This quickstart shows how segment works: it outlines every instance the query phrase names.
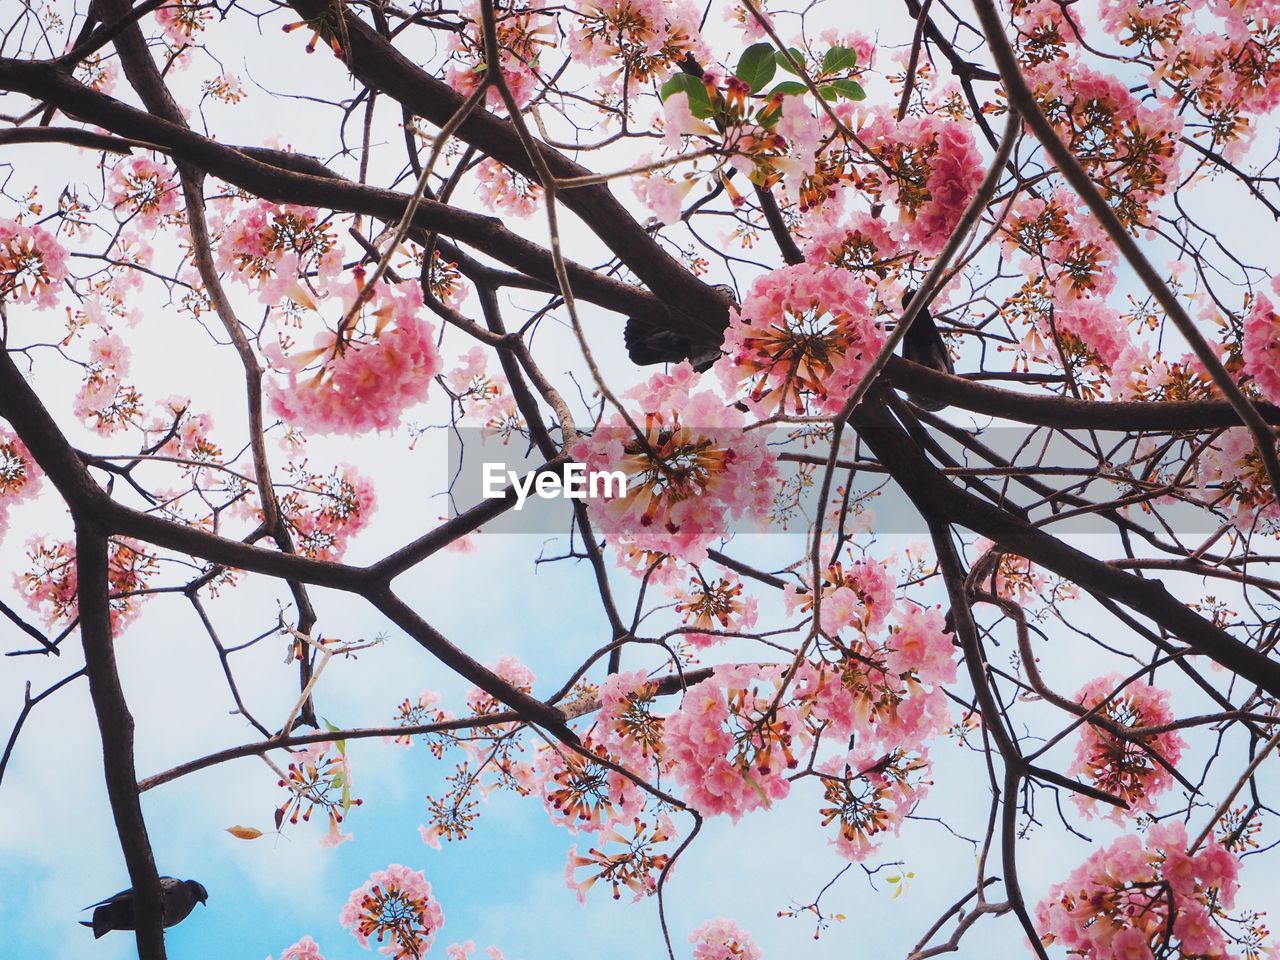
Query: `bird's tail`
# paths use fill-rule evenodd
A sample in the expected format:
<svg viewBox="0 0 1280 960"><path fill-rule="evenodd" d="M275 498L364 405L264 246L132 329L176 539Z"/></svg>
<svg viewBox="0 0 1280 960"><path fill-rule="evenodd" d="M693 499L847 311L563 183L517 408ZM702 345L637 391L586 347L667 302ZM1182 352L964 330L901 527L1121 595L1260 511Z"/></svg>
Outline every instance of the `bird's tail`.
<svg viewBox="0 0 1280 960"><path fill-rule="evenodd" d="M105 918L101 919L95 914L93 922L87 921L79 921L80 925L84 926L93 930L95 939L99 939L109 931Z"/></svg>

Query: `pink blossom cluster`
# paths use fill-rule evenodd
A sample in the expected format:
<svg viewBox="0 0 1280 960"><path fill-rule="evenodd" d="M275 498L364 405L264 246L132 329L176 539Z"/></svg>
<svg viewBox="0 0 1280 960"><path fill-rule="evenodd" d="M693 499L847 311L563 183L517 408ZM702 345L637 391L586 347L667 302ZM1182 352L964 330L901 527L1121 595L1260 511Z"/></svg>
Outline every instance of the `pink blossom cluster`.
<svg viewBox="0 0 1280 960"><path fill-rule="evenodd" d="M1253 383L1264 396L1273 403L1280 403L1280 312L1268 295L1259 293L1244 323L1243 353L1245 364L1245 372L1253 378ZM1271 284L1276 301L1280 303L1280 277L1274 277Z"/></svg>
<svg viewBox="0 0 1280 960"><path fill-rule="evenodd" d="M685 788L686 800L704 816L728 814L735 822L744 814L786 797L791 787L786 774L797 765L795 752L807 735L802 715L788 699L770 712L784 672L782 667L753 665L735 666L718 666L711 677L688 690L679 708L666 718L664 743L675 781Z"/></svg>
<svg viewBox="0 0 1280 960"><path fill-rule="evenodd" d="M832 637L849 628L867 636L881 631L894 606L896 581L887 565L871 558L864 558L847 565L836 563L830 567L824 581L820 614L820 626L827 635ZM807 610L812 606L812 590L801 591L789 583L784 589L784 597L789 615L798 604Z"/></svg>
<svg viewBox="0 0 1280 960"><path fill-rule="evenodd" d="M515 688L527 693L531 692L535 679L534 673L515 656L505 655L494 662L485 664L486 668ZM466 696L467 707L475 714L481 716L505 709L505 707L490 694L477 687L471 687Z"/></svg>
<svg viewBox="0 0 1280 960"><path fill-rule="evenodd" d="M41 616L49 626L78 617L78 575L75 540L57 541L38 536L27 542L28 570L14 577L15 587L31 610ZM122 537L113 537L108 542L108 563L109 615L113 634L117 635L138 616L145 598L139 591L145 591L157 562L138 541Z"/></svg>
<svg viewBox="0 0 1280 960"><path fill-rule="evenodd" d="M837 413L864 375L882 344L884 334L871 317L866 284L845 270L830 266L803 264L776 269L757 278L739 309L731 311L724 343L725 354L714 368L730 398L739 396L745 388L744 402L756 415Z"/></svg>
<svg viewBox="0 0 1280 960"><path fill-rule="evenodd" d="M589 66L611 68L601 81L608 86L620 85L625 72L632 84L663 78L687 54L704 63L711 61L709 48L702 42L700 30L702 11L692 0L581 0L574 5L576 9L568 36L568 50L574 61Z"/></svg>
<svg viewBox="0 0 1280 960"><path fill-rule="evenodd" d="M1213 123L1214 135L1228 160L1239 160L1258 131L1249 115L1266 115L1280 103L1280 34L1274 29L1279 12L1274 0L1244 3L1227 0L1165 0L1159 3L1143 3L1136 0L1102 0L1098 7L1102 26L1123 46L1136 48L1134 52L1153 67L1147 81L1174 110L1193 110Z"/></svg>
<svg viewBox="0 0 1280 960"><path fill-rule="evenodd" d="M161 27L165 39L174 46L182 46L192 43L195 36L205 28L206 22L212 18L213 12L197 0L171 0L156 10L155 14L156 22Z"/></svg>
<svg viewBox="0 0 1280 960"><path fill-rule="evenodd" d="M130 350L118 334L110 333L100 337L90 344L82 384L75 397L73 412L102 436L109 436L136 420L142 411L141 398L135 389L122 381L130 368Z"/></svg>
<svg viewBox="0 0 1280 960"><path fill-rule="evenodd" d="M499 436L505 441L514 433L522 429L525 423L504 376L487 374L487 357L483 349L478 346L467 352L445 377L445 383L456 399L461 403L464 416L480 424L485 435Z"/></svg>
<svg viewBox="0 0 1280 960"><path fill-rule="evenodd" d="M275 204L265 200L258 200L238 210L224 222L218 221L210 224L219 234L219 241L214 248L217 267L243 278L253 278L261 281L263 300L274 303L288 294L303 272L315 272L327 281L335 277L341 269L342 256L327 224L321 222L319 211L314 208L290 204Z"/></svg>
<svg viewBox="0 0 1280 960"><path fill-rule="evenodd" d="M1093 854L1063 882L1053 886L1037 909L1037 920L1047 943L1058 943L1085 960L1153 960L1156 956L1205 957L1239 960L1237 955L1228 953L1229 944L1221 922L1234 903L1239 865L1236 856L1212 840L1198 853L1189 853L1185 827L1179 821L1164 821L1151 826L1144 840L1129 834Z"/></svg>
<svg viewBox="0 0 1280 960"><path fill-rule="evenodd" d="M273 412L293 425L319 433L351 434L395 428L406 409L425 400L432 380L442 367L430 324L419 316L423 308L421 288L415 283L391 284L381 283L353 318L349 316L361 293L362 277L329 283L327 295L317 302L297 284L291 297L302 306L318 314L325 308L326 327L315 335L313 349L287 353L288 343L267 350L268 360L287 375L287 382L272 381L267 388Z"/></svg>
<svg viewBox="0 0 1280 960"><path fill-rule="evenodd" d="M502 77L517 104L523 107L538 89L540 82L539 60L541 47L556 44L556 30L547 13L523 0L495 8ZM486 77L481 26L480 0L465 0L459 10L466 21L465 29L452 34L449 48L452 55L445 75L446 83L461 93L470 95ZM506 110L501 95L495 86L486 95L486 104L493 110Z"/></svg>
<svg viewBox="0 0 1280 960"><path fill-rule="evenodd" d="M1089 298L1064 305L1054 312L1054 325L1058 331L1075 337L1093 352L1110 373L1110 388L1115 396L1127 397L1131 380L1150 358L1142 347L1131 338L1127 326L1119 314L1102 300ZM1049 335L1048 331L1042 329L1042 334Z"/></svg>
<svg viewBox="0 0 1280 960"><path fill-rule="evenodd" d="M873 175L884 180L872 185L879 199L898 208L898 220L893 229L895 239L928 255L940 253L960 220L967 205L985 175L984 163L968 127L939 115L908 117L900 122L892 111L879 110L859 132L859 137L886 165L893 175L880 171Z"/></svg>
<svg viewBox="0 0 1280 960"><path fill-rule="evenodd" d="M1280 523L1280 508L1251 433L1244 427L1233 427L1218 433L1200 453L1196 463L1197 479L1204 502L1223 509L1235 508L1234 520L1239 530L1251 533L1257 529L1265 529Z"/></svg>
<svg viewBox="0 0 1280 960"><path fill-rule="evenodd" d="M644 797L638 786L627 777L605 765L555 746L548 745L539 751L534 767L534 776L550 819L574 834L581 832L593 833L637 819L643 806ZM609 751L588 737L583 746L602 757L617 762L621 758L609 756Z"/></svg>
<svg viewBox="0 0 1280 960"><path fill-rule="evenodd" d="M43 473L31 453L16 435L0 428L0 541L8 528L8 512L14 506L33 497L40 489Z"/></svg>
<svg viewBox="0 0 1280 960"><path fill-rule="evenodd" d="M987 589L994 577L995 595L1025 604L1041 593L1048 581L1040 569L1028 559L1002 551L994 571L983 579L983 588ZM984 538L978 538L974 545L975 553L981 558L995 547L994 542Z"/></svg>
<svg viewBox="0 0 1280 960"><path fill-rule="evenodd" d="M222 453L212 439L213 419L210 414L193 412L191 408L191 398L184 396L171 396L160 403L148 422L143 424L143 431L160 444L155 451L165 456L176 457L199 462L214 462Z"/></svg>
<svg viewBox="0 0 1280 960"><path fill-rule="evenodd" d="M624 535L636 548L696 563L705 559L707 546L726 533L729 519L762 516L770 500L777 475L775 460L760 433L743 431L744 415L711 392L698 390L699 378L687 361L625 393L643 414L634 422L640 436L619 412L573 445L570 454L591 472L623 471L629 480L624 496L592 497L587 505L606 536Z"/></svg>
<svg viewBox="0 0 1280 960"><path fill-rule="evenodd" d="M826 641L832 645L832 657L803 662L797 672L794 695L809 719L839 738L856 737L859 745L917 749L948 726L950 713L941 685L954 682L956 669L954 644L939 610L905 603L895 606L893 578L886 565L867 557L848 566L833 563L825 577L819 615ZM812 590L788 587L783 595L788 615L813 609Z"/></svg>
<svg viewBox="0 0 1280 960"><path fill-rule="evenodd" d="M479 200L490 209L519 217L528 217L538 210L542 189L527 178L494 159L487 158L477 165L476 171L479 182L476 193Z"/></svg>
<svg viewBox="0 0 1280 960"><path fill-rule="evenodd" d="M37 225L29 226L14 220L0 218L0 303L35 303L42 309L57 305L56 289L67 276L66 251L50 232Z"/></svg>
<svg viewBox="0 0 1280 960"><path fill-rule="evenodd" d="M180 190L173 170L144 156L134 156L123 160L116 165L107 181L107 202L120 220L136 219L138 226L151 231L158 228L164 219L179 211Z"/></svg>
<svg viewBox="0 0 1280 960"><path fill-rule="evenodd" d="M1116 288L1118 251L1097 220L1072 196L1061 190L1049 198L1027 198L1016 203L1002 242L1021 267L1036 292L1052 298L1053 310L1036 309L1031 312L1034 323L1026 333L1021 347L1030 355L1048 362L1060 361L1063 335L1086 348L1087 354L1080 358L1106 374L1113 395L1129 398L1140 387L1142 375L1150 366L1150 356L1145 347L1133 339L1123 318L1105 299Z"/></svg>
<svg viewBox="0 0 1280 960"><path fill-rule="evenodd" d="M1182 121L1174 109L1165 104L1147 105L1134 96L1120 77L1094 70L1076 59L1036 66L1025 72L1034 92L1062 140L1108 196L1119 217L1129 226L1152 226L1152 208L1178 181L1178 164L1181 153Z"/></svg>
<svg viewBox="0 0 1280 960"><path fill-rule="evenodd" d="M280 502L281 513L294 537L299 551L307 556L323 560L338 561L343 557L351 539L367 525L377 506L373 482L348 464L343 464L327 474L313 473L304 469L294 470L293 488Z"/></svg>
<svg viewBox="0 0 1280 960"><path fill-rule="evenodd" d="M832 758L820 765L819 772L824 788L825 805L820 810L824 826L835 822L839 825L836 837L832 841L838 854L850 862L862 862L880 850L880 838L890 832L896 835L906 817L925 795L931 783L926 778L929 765L926 752L913 753L894 748L886 752L869 744L861 744L852 751Z"/></svg>
<svg viewBox="0 0 1280 960"><path fill-rule="evenodd" d="M1027 66L1068 59L1086 36L1086 27L1081 18L1070 9L1051 0L1019 0L1013 4L1013 16L1018 29L1018 45L1021 62Z"/></svg>
<svg viewBox="0 0 1280 960"><path fill-rule="evenodd" d="M444 921L441 907L432 895L431 885L421 872L396 863L381 871L375 871L364 885L352 892L340 915L340 923L350 931L360 945L369 948L371 939L381 945L377 951L394 960L408 960L422 957L429 949Z"/></svg>
<svg viewBox="0 0 1280 960"><path fill-rule="evenodd" d="M764 954L749 933L741 929L736 922L723 918L706 921L691 933L688 941L694 945L693 960L763 960Z"/></svg>
<svg viewBox="0 0 1280 960"><path fill-rule="evenodd" d="M309 936L304 936L301 940L284 950L279 960L324 960L317 943ZM266 960L272 960L269 956Z"/></svg>
<svg viewBox="0 0 1280 960"><path fill-rule="evenodd" d="M1092 296L1105 298L1116 287L1119 256L1114 244L1101 225L1073 194L1060 190L1049 197L1025 197L1015 203L1002 238L1003 248L1020 256L1022 269L1028 277L1042 275L1051 288L1055 301L1065 303Z"/></svg>
<svg viewBox="0 0 1280 960"><path fill-rule="evenodd" d="M685 639L695 648L702 649L722 642L726 639L725 635L704 633L700 630L716 630L730 633L750 630L757 623L757 599L753 596L744 594L744 585L736 574L729 572L719 578L706 579L700 571L695 571L686 585L675 590L676 601L675 612L680 614L685 625L695 628L685 634Z"/></svg>
<svg viewBox="0 0 1280 960"><path fill-rule="evenodd" d="M1176 767L1186 743L1176 731L1121 738L1100 725L1086 722L1080 726L1073 764L1068 770L1069 775L1082 777L1104 791L1125 801L1131 811L1155 812L1155 800L1174 783L1173 774L1156 757ZM1168 692L1141 681L1133 681L1116 693L1123 679L1119 674L1089 680L1075 695L1074 700L1122 729L1155 726L1173 722L1175 716L1170 706ZM1072 798L1085 816L1092 816L1101 801L1076 793ZM1116 820L1122 815L1118 807L1106 806Z"/></svg>
<svg viewBox="0 0 1280 960"><path fill-rule="evenodd" d="M873 286L888 275L892 261L906 251L903 245L894 239L889 225L883 219L862 211L847 212L838 200L833 199L813 209L805 221L807 240L802 250L807 262L815 265L828 264L860 274Z"/></svg>
<svg viewBox="0 0 1280 960"><path fill-rule="evenodd" d="M655 764L660 770L664 763L665 745L663 739L667 720L654 712L657 704L654 688L643 671L612 673L601 685L599 694L601 706L591 736L606 748L614 759L634 770L639 770Z"/></svg>

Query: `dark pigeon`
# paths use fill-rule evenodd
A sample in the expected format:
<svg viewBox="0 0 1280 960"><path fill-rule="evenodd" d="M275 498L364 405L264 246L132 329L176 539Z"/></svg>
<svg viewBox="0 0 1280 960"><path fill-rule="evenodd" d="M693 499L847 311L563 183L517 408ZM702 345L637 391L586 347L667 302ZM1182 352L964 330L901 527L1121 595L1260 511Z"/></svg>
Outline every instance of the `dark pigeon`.
<svg viewBox="0 0 1280 960"><path fill-rule="evenodd" d="M181 880L166 876L160 878L163 905L162 924L165 928L174 926L186 918L193 910L196 903L205 903L208 898L207 890L199 882L192 880ZM134 931L134 893L130 888L84 909L94 909L92 922L80 921L81 925L91 928L96 939L113 930Z"/></svg>
<svg viewBox="0 0 1280 960"><path fill-rule="evenodd" d="M630 359L637 365L648 365L662 363L678 363L687 359L700 372L709 369L720 356L719 344L698 343L686 337L636 317L627 320L624 330L624 340ZM716 285L715 289L723 298L736 306L736 300L733 288L727 285Z"/></svg>
<svg viewBox="0 0 1280 960"><path fill-rule="evenodd" d="M946 374L954 374L953 360L929 310L925 307L919 311L907 331L902 344L902 355L906 359ZM908 394L909 398L917 405L927 410L938 411L947 407L946 403ZM908 308L915 291L911 291L903 300L904 309Z"/></svg>

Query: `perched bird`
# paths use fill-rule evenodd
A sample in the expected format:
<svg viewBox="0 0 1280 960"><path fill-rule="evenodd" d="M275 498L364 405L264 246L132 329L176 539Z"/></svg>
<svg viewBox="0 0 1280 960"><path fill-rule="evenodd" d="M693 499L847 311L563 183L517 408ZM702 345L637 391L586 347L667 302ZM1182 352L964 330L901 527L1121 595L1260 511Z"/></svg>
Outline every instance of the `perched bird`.
<svg viewBox="0 0 1280 960"><path fill-rule="evenodd" d="M624 341L630 358L636 365L647 365L661 363L677 363L687 359L698 371L705 371L713 365L720 355L719 344L709 344L695 341L637 317L632 317L627 320L624 330ZM736 299L734 289L727 285L716 285L715 289L724 299L736 307Z"/></svg>
<svg viewBox="0 0 1280 960"><path fill-rule="evenodd" d="M907 331L902 343L902 354L905 359L943 373L954 374L954 367L950 353L927 306L918 312ZM946 408L946 403L917 396L909 393L909 398L920 407L933 412ZM908 308L915 291L909 291L902 303L904 310Z"/></svg>
<svg viewBox="0 0 1280 960"><path fill-rule="evenodd" d="M181 880L166 876L160 878L162 897L162 925L167 928L175 925L185 919L192 911L196 903L207 903L208 893L202 884L193 880ZM96 939L113 930L128 931L134 930L134 894L132 887L84 909L94 909L92 922L80 921L81 925L91 928Z"/></svg>

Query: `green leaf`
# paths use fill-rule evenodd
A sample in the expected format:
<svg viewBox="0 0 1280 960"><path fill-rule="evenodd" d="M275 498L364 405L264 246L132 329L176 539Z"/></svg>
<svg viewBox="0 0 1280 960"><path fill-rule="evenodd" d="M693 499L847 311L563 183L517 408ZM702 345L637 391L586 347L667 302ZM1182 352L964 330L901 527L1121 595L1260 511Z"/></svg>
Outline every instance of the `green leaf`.
<svg viewBox="0 0 1280 960"><path fill-rule="evenodd" d="M861 101L865 99L866 95L864 90L857 82L847 79L838 79L831 82L830 87L836 91L843 98L856 101Z"/></svg>
<svg viewBox="0 0 1280 960"><path fill-rule="evenodd" d="M822 68L824 74L833 74L854 68L857 64L857 55L854 50L839 46L833 46L825 55L823 59Z"/></svg>
<svg viewBox="0 0 1280 960"><path fill-rule="evenodd" d="M676 73L664 83L660 90L660 97L664 102L672 96L679 93L687 94L691 114L700 119L707 119L714 111L706 87L700 79L684 73Z"/></svg>
<svg viewBox="0 0 1280 960"><path fill-rule="evenodd" d="M832 102L838 100L840 95L833 85L824 85L819 88L819 93L825 101Z"/></svg>
<svg viewBox="0 0 1280 960"><path fill-rule="evenodd" d="M785 96L792 95L802 95L808 92L808 88L803 83L796 81L783 81L773 87L773 89L769 92L769 96L775 96L780 94Z"/></svg>
<svg viewBox="0 0 1280 960"><path fill-rule="evenodd" d="M777 65L774 58L774 49L770 43L757 43L747 48L740 57L736 70L736 76L749 85L751 93L758 93L774 76Z"/></svg>
<svg viewBox="0 0 1280 960"><path fill-rule="evenodd" d="M799 76L799 72L791 63L783 51L775 51L774 57L778 65L785 71L794 75ZM789 49L789 51L796 62L802 65L804 64L804 55L802 51L794 47Z"/></svg>

